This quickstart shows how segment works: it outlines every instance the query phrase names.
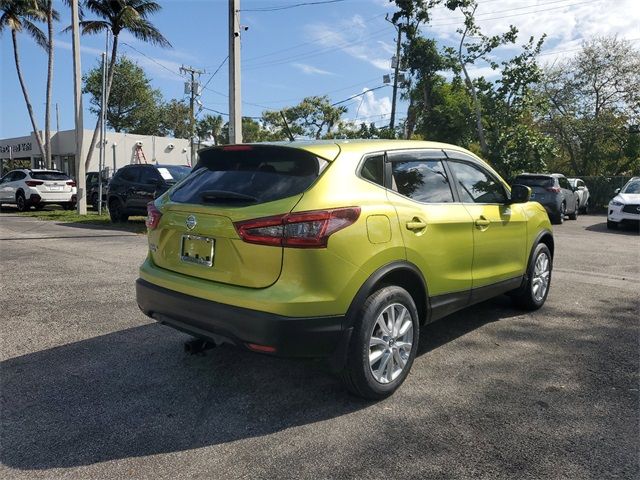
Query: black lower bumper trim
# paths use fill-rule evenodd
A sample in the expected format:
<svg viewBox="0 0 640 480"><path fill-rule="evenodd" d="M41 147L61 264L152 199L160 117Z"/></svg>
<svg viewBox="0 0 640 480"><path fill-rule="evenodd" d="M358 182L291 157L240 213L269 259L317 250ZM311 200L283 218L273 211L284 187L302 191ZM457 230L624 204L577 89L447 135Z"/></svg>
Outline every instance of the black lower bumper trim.
<svg viewBox="0 0 640 480"><path fill-rule="evenodd" d="M293 318L224 304L187 295L158 286L139 278L136 283L137 302L141 310L148 316L160 322L195 336L215 341L217 343L226 342L245 347L249 343L274 347L276 355L302 357L316 357L329 356L340 346L343 335L343 316Z"/></svg>

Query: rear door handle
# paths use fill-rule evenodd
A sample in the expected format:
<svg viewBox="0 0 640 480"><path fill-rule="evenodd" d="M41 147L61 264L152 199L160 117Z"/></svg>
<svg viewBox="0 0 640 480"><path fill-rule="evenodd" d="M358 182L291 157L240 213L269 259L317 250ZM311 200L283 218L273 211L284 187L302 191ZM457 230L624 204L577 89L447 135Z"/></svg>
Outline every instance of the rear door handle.
<svg viewBox="0 0 640 480"><path fill-rule="evenodd" d="M482 216L474 221L476 227L483 230L484 229L488 228L491 222L488 220L483 216Z"/></svg>
<svg viewBox="0 0 640 480"><path fill-rule="evenodd" d="M415 216L412 220L406 223L406 228L413 231L426 229L427 225L425 222L420 219L416 217Z"/></svg>

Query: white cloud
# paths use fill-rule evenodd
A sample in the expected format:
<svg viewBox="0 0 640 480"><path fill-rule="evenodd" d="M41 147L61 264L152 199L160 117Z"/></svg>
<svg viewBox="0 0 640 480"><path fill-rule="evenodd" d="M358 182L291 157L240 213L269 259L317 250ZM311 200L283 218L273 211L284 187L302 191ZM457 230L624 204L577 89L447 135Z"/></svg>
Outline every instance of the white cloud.
<svg viewBox="0 0 640 480"><path fill-rule="evenodd" d="M310 75L318 74L319 75L336 75L333 73L307 64L301 63L292 63L291 65L297 68L304 73Z"/></svg>
<svg viewBox="0 0 640 480"><path fill-rule="evenodd" d="M496 50L496 54L504 58L513 54L519 46L533 36L537 39L546 33L547 37L542 51L548 53L541 58L551 62L565 56L571 56L576 52L565 52L565 50L579 49L582 41L598 36L618 35L619 38L636 39L640 38L640 2L636 0L584 0L580 2L576 0L539 0L535 2L527 3L522 0L496 0L485 3L480 0L476 15L477 22L485 35L495 35L507 31L510 25L516 26L519 31L517 46L506 46ZM460 36L456 29L462 27L462 14L441 7L432 10L432 23L425 27L425 35L440 39L451 46L457 46Z"/></svg>
<svg viewBox="0 0 640 480"><path fill-rule="evenodd" d="M362 92L368 91L363 95L356 109L352 109L354 118L354 122L358 122L363 121L367 123L381 121L387 121L391 112L391 101L390 97L386 96L376 99L375 92L366 90L369 88L363 88Z"/></svg>
<svg viewBox="0 0 640 480"><path fill-rule="evenodd" d="M368 63L382 70L389 71L389 57L383 55L394 49L385 42L372 39L381 32L371 32L371 18L365 19L359 15L355 15L349 19L344 20L333 26L326 24L313 24L306 27L307 33L315 42L324 47L335 48L357 59ZM391 33L393 28L389 25L381 30L383 34L387 28Z"/></svg>

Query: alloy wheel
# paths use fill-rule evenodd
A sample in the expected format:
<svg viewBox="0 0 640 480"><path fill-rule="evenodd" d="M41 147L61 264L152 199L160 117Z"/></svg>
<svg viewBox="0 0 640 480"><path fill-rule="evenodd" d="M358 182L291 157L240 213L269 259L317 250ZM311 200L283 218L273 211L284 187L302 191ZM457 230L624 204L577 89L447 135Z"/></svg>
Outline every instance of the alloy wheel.
<svg viewBox="0 0 640 480"><path fill-rule="evenodd" d="M413 340L413 325L410 312L405 306L399 303L395 303L386 307L378 317L372 328L369 343L369 368L376 381L382 384L388 384L397 378L401 374L410 358Z"/></svg>
<svg viewBox="0 0 640 480"><path fill-rule="evenodd" d="M539 302L543 300L547 292L550 278L550 263L548 255L544 252L541 252L536 259L534 267L533 277L531 285L533 295L536 301Z"/></svg>

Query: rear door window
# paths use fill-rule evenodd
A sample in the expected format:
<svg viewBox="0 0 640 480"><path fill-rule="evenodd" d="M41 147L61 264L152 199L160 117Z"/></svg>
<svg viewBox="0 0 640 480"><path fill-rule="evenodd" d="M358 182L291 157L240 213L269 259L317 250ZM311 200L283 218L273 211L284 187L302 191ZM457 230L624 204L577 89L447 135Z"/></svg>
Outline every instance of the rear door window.
<svg viewBox="0 0 640 480"><path fill-rule="evenodd" d="M252 204L270 202L299 194L306 190L318 177L329 162L306 151L295 148L275 146L238 145L234 146L209 149L199 152L199 160L193 171L171 194L171 200L180 203L207 204Z"/></svg>
<svg viewBox="0 0 640 480"><path fill-rule="evenodd" d="M362 178L377 184L384 187L384 155L376 155L366 159L360 171L360 175Z"/></svg>
<svg viewBox="0 0 640 480"><path fill-rule="evenodd" d="M134 183L138 182L139 178L140 168L123 168L120 172L119 178L125 181Z"/></svg>

